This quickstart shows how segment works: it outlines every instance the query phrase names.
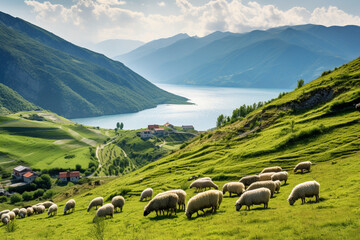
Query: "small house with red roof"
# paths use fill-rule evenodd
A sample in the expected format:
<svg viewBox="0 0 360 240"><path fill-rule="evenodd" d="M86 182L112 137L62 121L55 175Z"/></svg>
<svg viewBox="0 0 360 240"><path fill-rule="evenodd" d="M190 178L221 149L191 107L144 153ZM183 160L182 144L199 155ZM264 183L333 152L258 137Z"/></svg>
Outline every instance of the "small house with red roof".
<svg viewBox="0 0 360 240"><path fill-rule="evenodd" d="M59 172L59 180L62 182L78 182L80 178L80 172L78 171L68 171L64 172Z"/></svg>
<svg viewBox="0 0 360 240"><path fill-rule="evenodd" d="M159 128L159 125L155 124L151 125L148 125L148 130L156 130L154 129Z"/></svg>
<svg viewBox="0 0 360 240"><path fill-rule="evenodd" d="M158 136L161 136L165 134L165 132L164 128L155 128L154 130L154 134Z"/></svg>
<svg viewBox="0 0 360 240"><path fill-rule="evenodd" d="M36 178L36 174L35 174L32 172L28 172L23 175L23 179L25 183L32 183L35 179Z"/></svg>

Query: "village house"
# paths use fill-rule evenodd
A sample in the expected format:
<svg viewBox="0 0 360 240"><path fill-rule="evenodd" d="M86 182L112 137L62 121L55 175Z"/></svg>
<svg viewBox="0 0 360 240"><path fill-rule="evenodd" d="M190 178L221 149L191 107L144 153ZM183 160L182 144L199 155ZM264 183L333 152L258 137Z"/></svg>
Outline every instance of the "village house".
<svg viewBox="0 0 360 240"><path fill-rule="evenodd" d="M148 130L152 130L152 131L156 129L154 128L159 128L159 125L155 124L151 125L148 125Z"/></svg>
<svg viewBox="0 0 360 240"><path fill-rule="evenodd" d="M140 136L142 139L146 139L151 138L152 134L153 135L152 131L151 131L147 129L145 130L144 130L140 132Z"/></svg>
<svg viewBox="0 0 360 240"><path fill-rule="evenodd" d="M27 173L28 172L32 172L32 169L29 167L24 166L20 165L14 168L13 169L13 177L17 180L23 180L23 175Z"/></svg>
<svg viewBox="0 0 360 240"><path fill-rule="evenodd" d="M154 130L154 134L158 136L162 136L166 133L165 132L164 128L155 128Z"/></svg>
<svg viewBox="0 0 360 240"><path fill-rule="evenodd" d="M28 172L24 174L23 177L23 181L28 184L28 183L32 183L35 179L36 178L36 174L35 174L32 172Z"/></svg>
<svg viewBox="0 0 360 240"><path fill-rule="evenodd" d="M166 127L174 128L174 125L171 124L167 122L167 123L164 124L165 128Z"/></svg>
<svg viewBox="0 0 360 240"><path fill-rule="evenodd" d="M194 130L194 126L192 125L182 125L182 129L185 130L189 129Z"/></svg>
<svg viewBox="0 0 360 240"><path fill-rule="evenodd" d="M78 171L68 171L66 172L60 172L59 175L59 180L62 182L78 182L80 178L80 172Z"/></svg>

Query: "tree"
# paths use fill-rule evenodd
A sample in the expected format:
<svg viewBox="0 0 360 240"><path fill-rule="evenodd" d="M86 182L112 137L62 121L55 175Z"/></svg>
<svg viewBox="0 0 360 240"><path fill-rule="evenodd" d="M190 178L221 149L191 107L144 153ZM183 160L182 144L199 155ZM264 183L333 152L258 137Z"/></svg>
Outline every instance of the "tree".
<svg viewBox="0 0 360 240"><path fill-rule="evenodd" d="M120 130L122 130L124 126L123 122L121 122L120 126Z"/></svg>
<svg viewBox="0 0 360 240"><path fill-rule="evenodd" d="M116 127L118 130L120 128L120 124L121 123L117 122Z"/></svg>
<svg viewBox="0 0 360 240"><path fill-rule="evenodd" d="M225 118L223 114L222 114L217 118L217 122L216 125L218 128L222 126L224 124Z"/></svg>
<svg viewBox="0 0 360 240"><path fill-rule="evenodd" d="M81 165L80 164L76 164L76 169L77 171L81 171Z"/></svg>
<svg viewBox="0 0 360 240"><path fill-rule="evenodd" d="M297 89L301 88L304 84L304 80L302 79L301 79L297 81Z"/></svg>
<svg viewBox="0 0 360 240"><path fill-rule="evenodd" d="M23 200L21 195L19 193L15 193L11 195L10 200L10 201L12 204L15 203L19 202Z"/></svg>

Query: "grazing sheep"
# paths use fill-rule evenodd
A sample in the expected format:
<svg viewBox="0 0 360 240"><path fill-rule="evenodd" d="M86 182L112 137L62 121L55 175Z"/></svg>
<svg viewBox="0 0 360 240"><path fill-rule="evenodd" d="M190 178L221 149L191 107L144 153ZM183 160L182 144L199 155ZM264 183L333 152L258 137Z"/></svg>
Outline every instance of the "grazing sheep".
<svg viewBox="0 0 360 240"><path fill-rule="evenodd" d="M212 181L213 180L209 177L203 177L196 180L208 180Z"/></svg>
<svg viewBox="0 0 360 240"><path fill-rule="evenodd" d="M10 213L6 213L10 216L10 220L13 221L15 219L16 215L13 211L8 212Z"/></svg>
<svg viewBox="0 0 360 240"><path fill-rule="evenodd" d="M47 210L51 205L55 204L54 203L50 201L45 201L47 202L43 202L42 204Z"/></svg>
<svg viewBox="0 0 360 240"><path fill-rule="evenodd" d="M95 222L97 218L100 218L109 216L113 219L114 207L111 203L108 203L102 206L98 209L94 218L93 217L93 222Z"/></svg>
<svg viewBox="0 0 360 240"><path fill-rule="evenodd" d="M244 191L245 193L245 185L243 183L239 182L229 182L224 185L222 189L223 194L224 194L228 191L231 198L231 194L234 193L238 195L239 197Z"/></svg>
<svg viewBox="0 0 360 240"><path fill-rule="evenodd" d="M260 174L264 173L273 172L278 172L282 171L282 168L278 166L273 166L275 167L271 167L265 168L263 169Z"/></svg>
<svg viewBox="0 0 360 240"><path fill-rule="evenodd" d="M177 190L171 190L157 194L156 196L163 194L169 193L173 193L177 194L178 198L179 198L178 200L178 204L179 210L185 209L183 210L185 210L186 192L184 190L180 189L175 189Z"/></svg>
<svg viewBox="0 0 360 240"><path fill-rule="evenodd" d="M155 197L145 206L144 211L144 216L147 216L150 212L154 211L156 212L156 216L158 216L158 211L163 211L167 210L167 214L168 214L170 209L170 216L174 210L176 216L176 211L178 200L179 198L177 194L173 193L165 193L159 195Z"/></svg>
<svg viewBox="0 0 360 240"><path fill-rule="evenodd" d="M196 187L196 191L208 188L211 189L211 187L212 187L217 190L218 188L218 187L215 183L210 180L204 179L200 179L196 180L190 184L190 188Z"/></svg>
<svg viewBox="0 0 360 240"><path fill-rule="evenodd" d="M104 201L103 197L98 197L96 198L95 198L91 201L89 205L88 204L87 212L89 212L92 207L96 207L96 210L98 206L102 206Z"/></svg>
<svg viewBox="0 0 360 240"><path fill-rule="evenodd" d="M19 208L15 208L11 211L14 212L17 217L19 213Z"/></svg>
<svg viewBox="0 0 360 240"><path fill-rule="evenodd" d="M58 206L55 204L54 204L50 206L48 210L48 215L49 215L53 216L57 214Z"/></svg>
<svg viewBox="0 0 360 240"><path fill-rule="evenodd" d="M199 193L191 198L188 202L185 214L189 219L191 218L192 214L197 213L197 217L199 215L198 212L200 209L204 214L204 209L207 208L211 208L211 212L215 212L220 206L221 202L222 202L223 194L221 191L215 190L210 190L200 193Z"/></svg>
<svg viewBox="0 0 360 240"><path fill-rule="evenodd" d="M25 218L27 214L27 210L25 208L21 208L19 211L19 217L21 218Z"/></svg>
<svg viewBox="0 0 360 240"><path fill-rule="evenodd" d="M303 170L308 170L306 171L310 172L310 170L312 163L309 161L304 161L306 162L301 162L297 164L293 170L294 170L294 174L295 173L299 170L301 170L301 173L303 173Z"/></svg>
<svg viewBox="0 0 360 240"><path fill-rule="evenodd" d="M40 214L44 213L45 211L45 206L41 204L37 206L37 213Z"/></svg>
<svg viewBox="0 0 360 240"><path fill-rule="evenodd" d="M34 213L34 209L31 207L29 207L25 210L27 210L27 216L32 216Z"/></svg>
<svg viewBox="0 0 360 240"><path fill-rule="evenodd" d="M117 208L120 208L120 211L122 211L122 209L125 203L125 199L121 196L116 196L112 198L112 204L114 207L115 211L117 211Z"/></svg>
<svg viewBox="0 0 360 240"><path fill-rule="evenodd" d="M268 188L260 188L248 191L247 191L237 200L235 206L237 211L239 211L243 205L245 205L249 208L247 209L250 210L250 206L264 204L264 208L267 208L269 200L270 200L271 192Z"/></svg>
<svg viewBox="0 0 360 240"><path fill-rule="evenodd" d="M7 213L11 211L7 209L8 210L4 210L0 212L0 219L2 215Z"/></svg>
<svg viewBox="0 0 360 240"><path fill-rule="evenodd" d="M153 190L152 188L148 188L144 190L143 190L140 197L140 201L144 201L142 200L149 198L151 199L152 198Z"/></svg>
<svg viewBox="0 0 360 240"><path fill-rule="evenodd" d="M284 183L285 185L288 179L288 173L286 171L282 171L280 172L275 173L271 176L271 180L274 181L278 180L280 181L284 181Z"/></svg>
<svg viewBox="0 0 360 240"><path fill-rule="evenodd" d="M281 186L281 184L280 180L276 180L275 182L274 180L275 186L276 184L275 190L278 194Z"/></svg>
<svg viewBox="0 0 360 240"><path fill-rule="evenodd" d="M318 182L314 181L309 181L302 183L295 186L289 196L288 201L290 205L293 205L297 199L298 200L300 197L302 201L302 204L305 203L305 197L311 197L315 196L316 198L316 202L320 201L319 200L319 195L320 185Z"/></svg>
<svg viewBox="0 0 360 240"><path fill-rule="evenodd" d="M268 172L266 173L259 174L259 181L266 181L271 180L272 175L276 172Z"/></svg>
<svg viewBox="0 0 360 240"><path fill-rule="evenodd" d="M3 224L6 224L10 221L10 217L9 213L5 213L1 215L1 220Z"/></svg>
<svg viewBox="0 0 360 240"><path fill-rule="evenodd" d="M256 182L252 184L248 187L246 191L248 191L260 188L268 188L271 192L271 197L273 197L273 195L276 189L276 185L275 182L274 182L270 180L266 181L262 181Z"/></svg>
<svg viewBox="0 0 360 240"><path fill-rule="evenodd" d="M245 186L249 186L250 185L254 182L260 181L258 180L260 179L258 175L249 175L251 176L246 176L241 178L239 181L240 182L244 184Z"/></svg>
<svg viewBox="0 0 360 240"><path fill-rule="evenodd" d="M66 215L71 209L71 212L74 212L76 203L74 199L69 199L71 200L67 201L64 207L64 215Z"/></svg>

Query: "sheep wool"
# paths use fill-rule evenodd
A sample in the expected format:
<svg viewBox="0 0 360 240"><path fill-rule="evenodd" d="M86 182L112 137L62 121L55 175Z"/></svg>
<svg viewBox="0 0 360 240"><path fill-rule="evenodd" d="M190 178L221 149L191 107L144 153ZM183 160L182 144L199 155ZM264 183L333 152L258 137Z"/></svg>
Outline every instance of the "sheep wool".
<svg viewBox="0 0 360 240"><path fill-rule="evenodd" d="M278 166L273 166L275 167L271 167L265 168L263 169L260 174L270 172L278 172L282 171L282 168Z"/></svg>
<svg viewBox="0 0 360 240"><path fill-rule="evenodd" d="M209 189L213 188L217 190L218 188L218 187L215 183L210 180L199 179L194 181L190 184L190 188L196 187L196 191L209 188Z"/></svg>
<svg viewBox="0 0 360 240"><path fill-rule="evenodd" d="M107 218L105 217L110 216L110 218L112 218L114 213L114 206L110 203L108 203L104 205L99 208L96 213L95 218L94 216L93 222L95 222L97 218L103 218L101 217Z"/></svg>
<svg viewBox="0 0 360 240"><path fill-rule="evenodd" d="M45 212L45 206L41 204L42 205L38 205L37 208L37 213L40 214Z"/></svg>
<svg viewBox="0 0 360 240"><path fill-rule="evenodd" d="M293 205L297 199L298 200L300 197L302 201L302 204L305 203L305 198L307 197L311 197L315 196L316 198L316 202L320 201L319 200L319 195L320 185L318 182L314 181L306 181L308 182L301 183L295 186L292 191L288 198L288 201L290 205Z"/></svg>
<svg viewBox="0 0 360 240"><path fill-rule="evenodd" d="M304 161L306 162L301 162L297 164L293 170L294 170L294 174L295 173L299 170L301 170L301 173L303 173L303 170L308 170L306 171L310 172L310 170L312 163L309 161Z"/></svg>
<svg viewBox="0 0 360 240"><path fill-rule="evenodd" d="M146 216L152 212L152 211L156 211L156 216L158 216L158 211L163 211L167 210L167 214L169 214L169 209L170 211L170 216L174 210L176 216L176 211L178 200L179 198L177 194L173 193L165 193L159 195L155 197L145 206L144 211L144 216Z"/></svg>
<svg viewBox="0 0 360 240"><path fill-rule="evenodd" d="M264 208L267 208L269 200L270 200L271 192L268 188L260 188L248 191L247 191L237 200L235 206L237 211L239 211L243 205L247 206L248 210L250 210L250 206L264 204Z"/></svg>
<svg viewBox="0 0 360 240"><path fill-rule="evenodd" d="M152 188L148 188L144 190L143 190L140 197L140 201L144 201L142 200L149 198L151 199L152 198L153 190Z"/></svg>
<svg viewBox="0 0 360 240"><path fill-rule="evenodd" d="M55 204L54 204L50 206L48 210L48 215L49 215L53 216L57 214L58 206Z"/></svg>
<svg viewBox="0 0 360 240"><path fill-rule="evenodd" d="M226 194L224 193L229 192L230 198L232 193L237 194L239 197L244 191L245 193L245 185L243 183L239 182L229 182L224 185L222 189L223 194Z"/></svg>
<svg viewBox="0 0 360 240"><path fill-rule="evenodd" d="M10 218L11 221L15 219L16 215L13 211L11 211L7 214L11 217Z"/></svg>
<svg viewBox="0 0 360 240"><path fill-rule="evenodd" d="M88 204L87 212L89 212L92 207L95 207L97 209L98 206L102 206L104 201L103 197L99 197L95 198L91 201L89 205Z"/></svg>
<svg viewBox="0 0 360 240"><path fill-rule="evenodd" d="M19 211L19 217L21 218L25 218L27 214L27 210L25 208L21 208Z"/></svg>
<svg viewBox="0 0 360 240"><path fill-rule="evenodd" d="M279 193L281 185L281 182L279 180L275 180L277 181L274 181L275 185L276 185L275 190L278 194Z"/></svg>
<svg viewBox="0 0 360 240"><path fill-rule="evenodd" d="M1 215L1 220L3 224L6 224L10 221L10 217L9 213L5 213Z"/></svg>
<svg viewBox="0 0 360 240"><path fill-rule="evenodd" d="M260 177L257 175L249 175L251 176L246 176L241 178L239 181L240 182L244 184L245 186L249 186L250 185L254 182L256 182L260 180Z"/></svg>
<svg viewBox="0 0 360 240"><path fill-rule="evenodd" d="M69 199L71 200L67 201L64 207L64 215L66 215L71 209L71 212L74 212L76 203L74 199Z"/></svg>
<svg viewBox="0 0 360 240"><path fill-rule="evenodd" d="M0 212L0 219L2 215L7 213L11 211L7 209L8 210L4 210Z"/></svg>
<svg viewBox="0 0 360 240"><path fill-rule="evenodd" d="M271 180L274 181L278 180L280 181L284 181L284 183L285 185L288 179L288 173L286 171L282 171L280 172L275 173L271 176Z"/></svg>
<svg viewBox="0 0 360 240"><path fill-rule="evenodd" d="M125 203L125 201L124 197L120 196L116 196L112 198L112 204L114 207L114 208L116 212L118 207L119 208L121 212Z"/></svg>
<svg viewBox="0 0 360 240"><path fill-rule="evenodd" d="M178 206L180 210L184 209L185 211L185 207L186 195L187 195L185 191L181 189L177 189L175 190L171 190L157 194L156 196L163 194L169 193L173 193L177 194L178 198Z"/></svg>
<svg viewBox="0 0 360 240"><path fill-rule="evenodd" d="M271 178L274 173L275 172L269 172L265 173L259 174L259 181L266 181L271 180Z"/></svg>
<svg viewBox="0 0 360 240"><path fill-rule="evenodd" d="M55 204L54 203L50 201L45 201L47 202L43 202L42 204L47 210L51 205Z"/></svg>
<svg viewBox="0 0 360 240"><path fill-rule="evenodd" d="M220 206L221 202L222 202L223 194L221 191L215 190L211 190L200 193L199 193L191 198L188 202L187 207L185 211L185 215L190 219L193 214L197 212L197 216L199 215L198 212L200 209L204 214L204 209L209 208L211 208L211 212L215 212Z"/></svg>
<svg viewBox="0 0 360 240"><path fill-rule="evenodd" d="M31 207L29 207L25 210L27 210L27 216L32 216L34 213L34 209Z"/></svg>
<svg viewBox="0 0 360 240"><path fill-rule="evenodd" d="M250 185L247 190L248 191L260 188L266 188L270 190L271 192L271 197L272 197L274 193L276 188L276 184L273 181L269 180L267 181L262 181L256 182Z"/></svg>
<svg viewBox="0 0 360 240"><path fill-rule="evenodd" d="M19 208L15 208L11 211L14 212L17 217L19 213Z"/></svg>

